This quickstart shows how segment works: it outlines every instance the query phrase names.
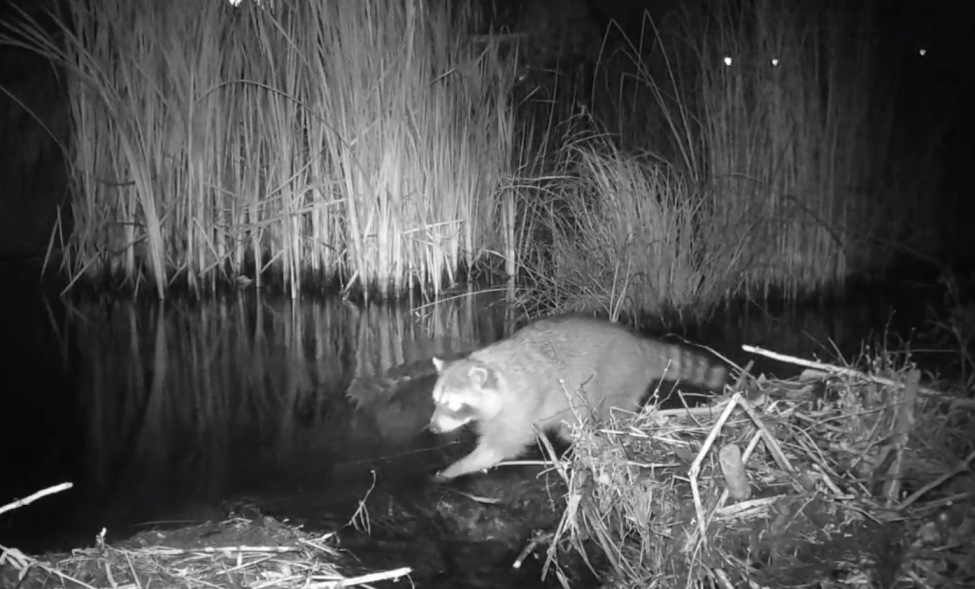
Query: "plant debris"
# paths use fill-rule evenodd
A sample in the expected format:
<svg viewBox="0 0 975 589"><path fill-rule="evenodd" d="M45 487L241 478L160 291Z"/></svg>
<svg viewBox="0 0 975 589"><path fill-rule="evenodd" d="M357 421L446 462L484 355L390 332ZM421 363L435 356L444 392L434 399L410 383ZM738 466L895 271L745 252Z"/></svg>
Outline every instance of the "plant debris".
<svg viewBox="0 0 975 589"><path fill-rule="evenodd" d="M169 531L152 530L140 533L116 546L109 545L105 540L106 530L97 535L95 547L74 550L69 554L50 554L40 558L29 557L16 549L0 546L0 586L44 586L51 580L68 587L128 589L142 587L249 587L253 589L298 587L320 589L361 586L384 580L396 580L413 572L407 567L381 572L366 572L350 577L340 573L338 563L346 563L345 569L357 568L352 560L333 546L333 534L311 535L266 516L258 520L237 518Z"/></svg>
<svg viewBox="0 0 975 589"><path fill-rule="evenodd" d="M577 427L573 451L556 464L569 487L565 514L549 545L547 566L558 566L559 555L574 550L582 554L592 539L609 558L614 586L623 587L934 587L975 586L975 480L971 468L975 453L975 401L964 392L920 386L921 374L910 362L895 368L887 356L868 362L869 370L823 365L776 354L777 359L804 365L808 370L795 379L782 382L753 376L744 368L731 392L709 406L666 410L651 406L637 415L617 416L609 426L597 427L590 423Z"/></svg>

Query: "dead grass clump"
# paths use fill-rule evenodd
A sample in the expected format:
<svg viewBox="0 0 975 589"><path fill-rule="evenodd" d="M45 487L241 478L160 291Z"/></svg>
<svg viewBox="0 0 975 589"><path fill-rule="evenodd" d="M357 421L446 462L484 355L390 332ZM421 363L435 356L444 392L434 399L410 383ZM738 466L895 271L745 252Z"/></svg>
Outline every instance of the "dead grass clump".
<svg viewBox="0 0 975 589"><path fill-rule="evenodd" d="M364 586L383 580L396 580L412 572L409 567L348 577L338 572L337 563L349 561L332 546L332 534L314 535L280 523L269 516L255 522L238 516L222 522L211 522L168 532L153 530L141 533L114 547L105 542L105 529L98 535L94 547L74 550L69 554L50 554L40 558L31 557L14 548L0 546L0 584L7 586L42 586L49 582L82 587L225 587L310 587L321 588ZM48 494L69 488L72 484L63 484L0 508L0 513L28 504Z"/></svg>
<svg viewBox="0 0 975 589"><path fill-rule="evenodd" d="M548 310L575 312L597 310L610 316L647 314L661 316L678 309L701 318L716 306L737 283L741 262L739 250L713 240L707 228L710 211L706 200L679 170L656 157L625 152L604 136L575 137L567 146L556 150L556 172L546 177L540 195L531 204L537 208L538 228L550 245L547 254L526 261L527 277L537 300Z"/></svg>
<svg viewBox="0 0 975 589"><path fill-rule="evenodd" d="M865 371L802 361L750 348L808 368L800 377L783 382L749 375L746 367L733 391L710 406L665 411L652 407L635 416L620 417L600 430L590 425L579 428L573 452L558 465L569 486L568 505L550 552L550 560L571 547L581 552L591 539L608 557L617 586L715 587L800 587L827 579L867 587L964 585L975 580L975 495L971 470L975 445L970 433L975 425L975 405L970 397L920 387L920 372L907 360L892 366L889 355L865 363Z"/></svg>

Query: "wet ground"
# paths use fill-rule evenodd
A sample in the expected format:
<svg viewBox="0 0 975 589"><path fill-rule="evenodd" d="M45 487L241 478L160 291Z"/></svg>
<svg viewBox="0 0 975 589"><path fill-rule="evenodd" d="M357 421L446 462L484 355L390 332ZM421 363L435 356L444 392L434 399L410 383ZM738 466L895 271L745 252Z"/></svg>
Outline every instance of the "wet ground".
<svg viewBox="0 0 975 589"><path fill-rule="evenodd" d="M72 490L0 516L0 544L35 552L89 545L104 526L109 542L152 528L196 524L243 511L300 523L309 529L334 530L354 522L342 532L342 545L369 567L414 566L420 586L557 586L553 578L539 584L536 560L516 571L510 566L535 529L552 525L561 514L559 480L537 477L538 467L507 467L446 486L429 483L430 475L470 448L470 436L436 437L423 430L431 412L432 355L458 355L503 336L505 309L485 297L464 299L417 310L378 306L362 309L337 300L258 299L252 291L210 302L169 301L164 305L136 305L106 298L66 302L36 286L36 268L5 268L11 287L0 293L0 325L4 325L1 432L6 458L0 485L0 505L58 482L73 481ZM929 286L900 285L901 301L868 291L844 305L789 312L769 312L750 307L719 315L711 325L682 334L743 364L750 358L739 350L744 342L788 354L835 360L837 348L848 356L859 351L863 341L910 335L910 327L923 327L926 300L937 300ZM761 359L753 371L788 376L793 368ZM579 587L593 584L581 564L570 572Z"/></svg>

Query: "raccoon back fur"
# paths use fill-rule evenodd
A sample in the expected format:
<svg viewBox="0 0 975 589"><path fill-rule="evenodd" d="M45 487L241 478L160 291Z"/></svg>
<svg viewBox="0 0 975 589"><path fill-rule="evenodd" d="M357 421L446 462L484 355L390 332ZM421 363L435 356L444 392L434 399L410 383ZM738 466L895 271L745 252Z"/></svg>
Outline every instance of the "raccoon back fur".
<svg viewBox="0 0 975 589"><path fill-rule="evenodd" d="M717 390L724 388L727 373L723 365L714 365L704 356L675 345L638 336L615 323L583 316L564 315L544 318L528 324L510 337L475 351L466 358L450 361L432 358L439 375L432 391L434 406L429 428L434 433L451 432L470 422L476 423L480 437L476 449L437 475L437 480L447 480L466 474L489 469L504 460L517 457L535 440L535 427L540 432L552 430L566 442L570 442L570 425L589 418L606 419L613 409L636 411L651 383L657 380L681 381Z"/></svg>

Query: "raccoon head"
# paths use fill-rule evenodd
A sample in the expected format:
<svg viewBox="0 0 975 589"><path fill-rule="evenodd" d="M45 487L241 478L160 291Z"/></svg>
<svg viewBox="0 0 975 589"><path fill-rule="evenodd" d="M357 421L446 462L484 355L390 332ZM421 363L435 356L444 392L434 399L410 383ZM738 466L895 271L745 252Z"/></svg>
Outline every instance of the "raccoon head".
<svg viewBox="0 0 975 589"><path fill-rule="evenodd" d="M502 407L503 396L499 389L499 378L496 370L483 362L469 358L450 362L434 357L433 362L439 375L432 392L434 408L429 427L433 433L446 433L460 428L469 422L491 419L499 413Z"/></svg>

